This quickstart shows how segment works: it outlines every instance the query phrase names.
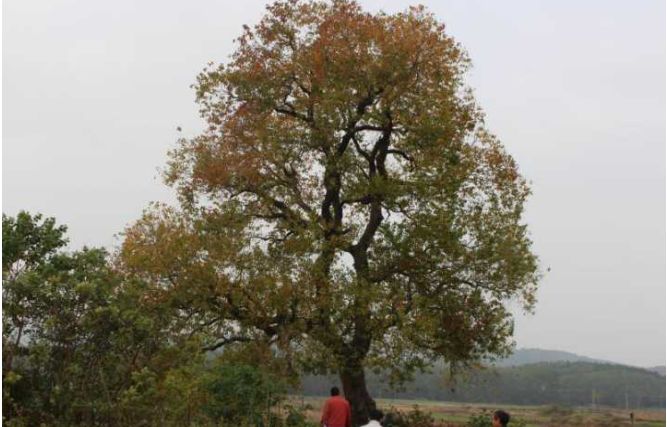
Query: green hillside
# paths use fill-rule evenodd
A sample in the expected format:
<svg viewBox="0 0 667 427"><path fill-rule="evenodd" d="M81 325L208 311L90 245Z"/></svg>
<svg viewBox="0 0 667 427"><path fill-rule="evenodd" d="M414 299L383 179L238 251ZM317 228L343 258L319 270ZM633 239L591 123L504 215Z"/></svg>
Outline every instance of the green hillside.
<svg viewBox="0 0 667 427"><path fill-rule="evenodd" d="M417 375L414 381L398 391L389 389L382 376L368 372L369 388L372 395L379 398L420 399L447 401L533 405L555 404L571 406L598 405L625 408L665 407L665 378L647 370L620 365L585 362L543 362L512 367L496 367L470 373L457 379L456 384L446 380L442 370ZM306 395L325 395L331 385L337 383L336 379L319 376L310 376L303 379L301 392Z"/></svg>
<svg viewBox="0 0 667 427"><path fill-rule="evenodd" d="M547 362L581 362L604 363L611 363L608 361L599 360L569 352L556 350L550 350L531 348L522 348L514 351L512 355L504 359L497 361L494 365L501 367L518 366L528 364Z"/></svg>

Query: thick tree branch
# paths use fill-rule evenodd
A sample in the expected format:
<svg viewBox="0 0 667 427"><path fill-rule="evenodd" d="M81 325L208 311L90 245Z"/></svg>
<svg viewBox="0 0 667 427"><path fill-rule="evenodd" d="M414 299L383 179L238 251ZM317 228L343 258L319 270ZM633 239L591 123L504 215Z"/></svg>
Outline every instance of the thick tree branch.
<svg viewBox="0 0 667 427"><path fill-rule="evenodd" d="M397 155L412 163L414 160L413 158L403 151L395 149L389 149L388 151L387 149L387 154L392 154Z"/></svg>
<svg viewBox="0 0 667 427"><path fill-rule="evenodd" d="M351 247L351 252L364 252L368 249L377 230L381 224L383 219L382 208L382 202L383 196L380 192L376 192L370 195L371 200L370 207L369 219L363 232L357 243ZM371 154L372 160L369 172L371 179L376 175L376 170L382 179L387 179L387 175L385 167L385 162L388 148L390 143L392 131L391 121L380 138L376 143Z"/></svg>
<svg viewBox="0 0 667 427"><path fill-rule="evenodd" d="M220 340L213 344L203 347L201 351L206 352L213 351L225 345L237 342L248 342L253 341L253 337L241 336L229 336L231 337L224 338Z"/></svg>
<svg viewBox="0 0 667 427"><path fill-rule="evenodd" d="M358 102L355 109L355 113L354 117L350 119L345 133L337 149L337 154L342 155L345 151L355 133L358 131L357 126L358 122L362 119L368 108L376 102L378 96L382 93L383 89L379 89L375 91L370 91L368 95Z"/></svg>
<svg viewBox="0 0 667 427"><path fill-rule="evenodd" d="M372 196L368 194L361 197L352 199L344 199L342 202L343 205L348 204L354 204L356 203L364 205L370 204L372 201Z"/></svg>
<svg viewBox="0 0 667 427"><path fill-rule="evenodd" d="M288 104L284 106L274 108L274 111L286 115L299 119L303 121L312 125L314 122L310 117L296 111Z"/></svg>
<svg viewBox="0 0 667 427"><path fill-rule="evenodd" d="M369 153L364 150L361 146L357 138L356 139L356 134L353 134L352 139L353 142L355 146L357 152L363 157L370 163L372 160Z"/></svg>

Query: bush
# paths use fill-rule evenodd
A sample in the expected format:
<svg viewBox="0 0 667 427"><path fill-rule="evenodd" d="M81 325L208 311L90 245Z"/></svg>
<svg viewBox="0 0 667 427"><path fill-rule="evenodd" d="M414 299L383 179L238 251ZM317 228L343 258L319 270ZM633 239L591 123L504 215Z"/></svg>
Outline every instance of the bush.
<svg viewBox="0 0 667 427"><path fill-rule="evenodd" d="M285 409L287 413L284 423L285 427L306 427L315 426L316 424L311 423L307 420L306 416L303 411L307 409L306 407L300 408L300 409L286 404Z"/></svg>
<svg viewBox="0 0 667 427"><path fill-rule="evenodd" d="M410 412L400 412L394 408L390 409L385 416L383 424L384 427L435 427L437 424L430 414L420 410L416 404Z"/></svg>
<svg viewBox="0 0 667 427"><path fill-rule="evenodd" d="M483 413L479 414L470 416L466 424L467 427L492 427L491 417L490 415Z"/></svg>
<svg viewBox="0 0 667 427"><path fill-rule="evenodd" d="M210 399L204 408L205 412L217 422L241 423L248 421L257 425L275 425L274 418L272 411L282 398L286 390L286 385L282 381L259 369L248 365L219 365L212 369L206 388L210 395Z"/></svg>
<svg viewBox="0 0 667 427"><path fill-rule="evenodd" d="M466 424L467 427L492 427L492 413L486 413L482 412L482 413L475 415L471 415L468 420ZM510 417L510 421L508 425L512 427L526 427L527 423L523 420L516 418Z"/></svg>

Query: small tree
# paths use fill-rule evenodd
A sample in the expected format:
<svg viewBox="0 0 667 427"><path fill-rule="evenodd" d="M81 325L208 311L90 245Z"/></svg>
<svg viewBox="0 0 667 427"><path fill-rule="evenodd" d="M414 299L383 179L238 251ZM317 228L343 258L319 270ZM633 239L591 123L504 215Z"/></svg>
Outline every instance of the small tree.
<svg viewBox="0 0 667 427"><path fill-rule="evenodd" d="M463 79L470 62L462 48L422 6L394 14L364 12L355 1L335 0L330 2L290 0L274 2L258 25L245 28L229 64L205 68L194 87L208 130L193 139L183 139L172 153L165 179L179 191L181 210L155 206L126 233L123 252L125 267L147 279L188 316L189 328L209 334L209 350L233 341L260 341L280 349L292 367L338 373L357 425L375 403L366 390L364 367L387 368L398 381L434 360L443 359L455 366L475 362L486 356L504 354L509 348L513 320L503 304L513 297L532 307L537 277L537 263L521 216L529 188L501 144L484 128L482 115Z"/></svg>
<svg viewBox="0 0 667 427"><path fill-rule="evenodd" d="M56 226L54 219L22 212L15 217L3 215L3 350L3 421L20 425L139 425L137 418L123 419L123 398L137 388L134 379L139 374L165 382L164 377L178 373L173 366L185 369L188 362L203 358L198 346L187 347L174 336L168 336L166 324L172 320L162 307L145 303L148 296L144 284L130 279L126 280L109 266L106 252L101 249L85 249L68 253L64 251L66 226ZM151 399L148 417L154 417L155 409L164 399Z"/></svg>

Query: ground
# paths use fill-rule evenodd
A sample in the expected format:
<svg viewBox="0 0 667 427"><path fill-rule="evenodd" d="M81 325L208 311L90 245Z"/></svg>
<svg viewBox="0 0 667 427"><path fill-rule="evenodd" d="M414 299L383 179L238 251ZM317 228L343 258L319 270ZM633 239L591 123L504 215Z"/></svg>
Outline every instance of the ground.
<svg viewBox="0 0 667 427"><path fill-rule="evenodd" d="M629 416L630 410L611 408L567 408L555 406L529 406L482 404L474 404L420 400L405 400L377 399L378 406L383 410L394 408L400 411L410 411L416 406L422 411L430 413L434 419L443 423L447 427L464 426L470 417L484 413L489 413L501 408L509 412L514 420L524 421L526 426L530 427L555 426L563 427L574 426L600 427L607 426L632 426ZM636 427L652 427L665 426L665 411L661 409L634 410ZM307 413L310 419L318 421L325 397L308 397L294 396L289 399L298 406L304 405L308 408Z"/></svg>

